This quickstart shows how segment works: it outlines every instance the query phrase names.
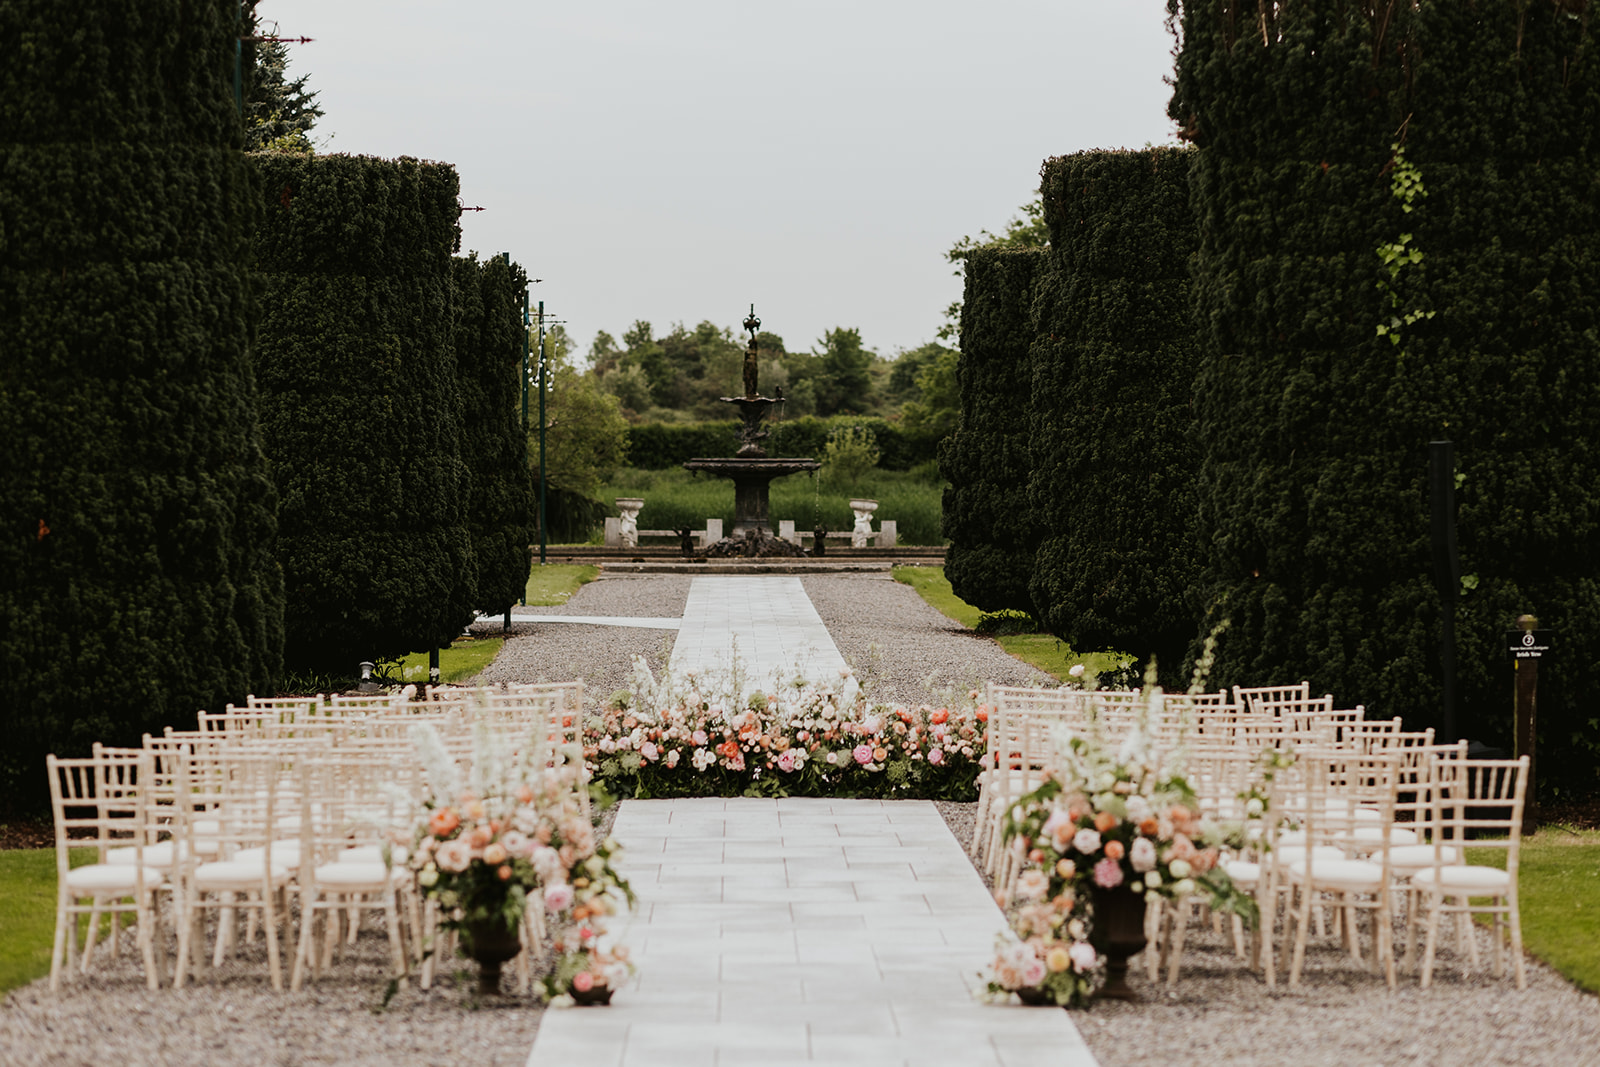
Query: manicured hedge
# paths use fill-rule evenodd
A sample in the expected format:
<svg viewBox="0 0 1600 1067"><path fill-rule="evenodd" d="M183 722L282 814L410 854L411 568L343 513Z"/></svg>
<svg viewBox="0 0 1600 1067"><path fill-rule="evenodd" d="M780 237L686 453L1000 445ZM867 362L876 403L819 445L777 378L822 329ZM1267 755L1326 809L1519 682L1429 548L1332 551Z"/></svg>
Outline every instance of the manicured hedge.
<svg viewBox="0 0 1600 1067"><path fill-rule="evenodd" d="M944 570L957 596L984 611L1010 609L1033 612L1029 583L1035 540L1026 495L1030 465L1027 414L1031 393L1029 348L1034 332L1032 311L1035 281L1048 267L1046 253L1040 250L990 249L975 249L967 258L958 371L962 407L957 429L939 445L940 472L950 484L944 491L942 533L948 540Z"/></svg>
<svg viewBox="0 0 1600 1067"><path fill-rule="evenodd" d="M906 470L935 458L937 440L912 434L881 418L855 416L782 418L770 416L764 427L771 433L763 445L770 456L821 458L831 432L846 426L862 426L872 433L880 452L879 467L889 470ZM677 466L692 458L730 456L738 449L738 421L681 423L647 423L630 426L627 465L642 469L662 469Z"/></svg>
<svg viewBox="0 0 1600 1067"><path fill-rule="evenodd" d="M252 155L264 192L264 218L255 235L255 251L265 284L259 353L264 429L281 496L280 545L288 597L286 660L297 667L350 670L358 660L394 656L447 644L473 616L475 565L466 514L470 486L462 445L462 409L454 347L452 253L459 243L458 179L452 166L421 161L263 153Z"/></svg>
<svg viewBox="0 0 1600 1067"><path fill-rule="evenodd" d="M276 502L260 444L249 350L254 309L248 267L249 228L257 204L231 85L238 7L182 0L75 5L10 0L0 6L0 298L0 413L6 461L0 467L0 725L0 806L34 807L45 802L44 754L84 754L93 741L137 745L141 732L193 726L195 712L273 689L282 665L282 581L273 553Z"/></svg>
<svg viewBox="0 0 1600 1067"><path fill-rule="evenodd" d="M1192 150L1157 147L1140 151L1095 151L1047 160L1042 171L1043 202L1056 288L1040 304L1032 384L1031 469L1027 497L1038 532L1037 553L1022 566L1038 616L1045 627L1080 650L1118 649L1144 660L1155 653L1168 687L1181 681L1182 661L1195 628L1194 588L1198 561L1193 536L1197 458L1193 447L1191 399L1198 352L1190 305L1189 261L1198 239L1187 193Z"/></svg>
<svg viewBox="0 0 1600 1067"><path fill-rule="evenodd" d="M522 371L526 333L522 321L528 281L523 268L497 257L481 264L474 255L455 259L456 352L464 414L463 445L472 480L467 514L474 554L476 604L485 611L501 611L523 597L530 568L529 546L537 535L534 488L527 456L527 439L521 424Z"/></svg>
<svg viewBox="0 0 1600 1067"><path fill-rule="evenodd" d="M1600 687L1600 224L1600 25L1572 5L1477 2L1425 4L1418 13L1406 154L1420 171L1428 195L1406 222L1423 254L1414 302L1436 313L1404 341L1405 375L1416 384L1400 414L1422 436L1453 439L1458 459L1462 572L1478 580L1462 600L1457 619L1464 727L1475 737L1488 737L1510 750L1512 673L1502 645L1511 619L1530 611L1557 634L1556 654L1541 664L1539 681L1540 775L1548 787L1590 792L1600 765L1600 727L1595 696Z"/></svg>
<svg viewBox="0 0 1600 1067"><path fill-rule="evenodd" d="M1542 777L1562 787L1592 788L1598 747L1592 694L1600 677L1595 485L1600 332L1596 327L1596 26L1572 4L1529 5L1487 0L1396 6L1385 21L1331 0L1276 7L1267 26L1233 26L1210 4L1185 8L1173 114L1201 148L1193 188L1202 239L1197 265L1199 314L1210 343L1196 398L1204 459L1201 508L1212 617L1232 619L1212 680L1223 683L1311 678L1314 690L1420 725L1440 723L1439 606L1432 586L1426 486L1428 440L1453 439L1459 455L1461 570L1475 580L1457 613L1463 734L1508 741L1511 673L1500 646L1514 615L1531 610L1561 634L1561 654L1541 671ZM1405 236L1421 257L1390 277L1376 250ZM1395 168L1416 167L1428 195L1407 201L1393 190ZM1399 314L1416 319L1381 337Z"/></svg>

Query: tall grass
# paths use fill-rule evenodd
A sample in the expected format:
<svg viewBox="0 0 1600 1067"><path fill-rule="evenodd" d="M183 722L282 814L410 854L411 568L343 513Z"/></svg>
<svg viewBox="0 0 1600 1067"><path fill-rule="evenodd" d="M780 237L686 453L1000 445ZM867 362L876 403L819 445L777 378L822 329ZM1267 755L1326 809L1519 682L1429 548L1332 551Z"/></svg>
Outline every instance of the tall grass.
<svg viewBox="0 0 1600 1067"><path fill-rule="evenodd" d="M852 529L854 518L848 502L853 496L879 500L873 523L885 519L896 521L900 543L911 545L943 545L940 529L943 486L926 468L905 472L874 469L847 481L829 478L827 473L791 475L771 483L769 515L775 528L780 521L793 519L799 531L812 531L820 524L835 532ZM731 481L678 469L652 470L621 468L598 492L612 512L615 497L641 497L646 501L637 521L641 529L702 528L707 518L722 518L725 530L731 530L734 514L734 493Z"/></svg>

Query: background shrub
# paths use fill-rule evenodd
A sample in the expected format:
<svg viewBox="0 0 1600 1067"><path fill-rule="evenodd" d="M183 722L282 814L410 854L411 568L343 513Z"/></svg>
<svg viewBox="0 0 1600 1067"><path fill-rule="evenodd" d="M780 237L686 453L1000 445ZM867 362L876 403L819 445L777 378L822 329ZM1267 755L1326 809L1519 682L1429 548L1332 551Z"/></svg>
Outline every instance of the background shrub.
<svg viewBox="0 0 1600 1067"><path fill-rule="evenodd" d="M280 552L286 581L286 659L297 667L343 666L362 659L390 658L447 644L473 618L475 567L465 512L470 482L462 451L462 411L454 349L451 256L459 239L458 178L449 165L362 157L258 154L251 157L260 175L265 208L254 246L265 285L259 352L264 432L280 493Z"/></svg>
<svg viewBox="0 0 1600 1067"><path fill-rule="evenodd" d="M261 451L249 352L253 308L247 262L255 189L239 148L243 134L230 77L241 27L237 5L168 0L133 5L90 0L66 13L58 3L12 0L0 11L0 389L6 460L0 471L0 715L0 807L47 805L44 754L82 755L94 740L137 745L141 732L193 726L195 711L274 689L282 658L282 582L273 553L275 495Z"/></svg>

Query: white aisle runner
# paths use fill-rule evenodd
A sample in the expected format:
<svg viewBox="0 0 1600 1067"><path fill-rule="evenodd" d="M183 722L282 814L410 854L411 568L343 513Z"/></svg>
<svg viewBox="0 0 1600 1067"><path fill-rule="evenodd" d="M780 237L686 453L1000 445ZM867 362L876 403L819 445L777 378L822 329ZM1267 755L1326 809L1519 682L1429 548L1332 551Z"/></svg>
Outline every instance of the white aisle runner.
<svg viewBox="0 0 1600 1067"><path fill-rule="evenodd" d="M693 578L669 665L672 671L730 669L736 656L743 674L755 684L768 684L774 676L799 666L813 681L836 675L846 665L797 577L734 577L712 576Z"/></svg>
<svg viewBox="0 0 1600 1067"><path fill-rule="evenodd" d="M1093 1067L1094 1059L1065 1011L989 1005L971 999L1004 919L931 802L796 799L706 799L625 801L613 831L627 849L624 869L641 901L632 921L614 920L614 928L633 950L640 974L608 1007L546 1011L529 1062L530 1067L563 1067L576 1063L614 1067L775 1067L798 1063L922 1067Z"/></svg>

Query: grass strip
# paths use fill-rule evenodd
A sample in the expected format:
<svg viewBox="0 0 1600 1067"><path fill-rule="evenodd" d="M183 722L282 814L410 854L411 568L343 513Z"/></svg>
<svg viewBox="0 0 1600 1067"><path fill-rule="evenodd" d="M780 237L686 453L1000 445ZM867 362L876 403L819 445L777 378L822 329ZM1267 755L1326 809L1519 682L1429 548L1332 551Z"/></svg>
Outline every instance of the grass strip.
<svg viewBox="0 0 1600 1067"><path fill-rule="evenodd" d="M526 588L525 603L530 606L561 606L583 585L595 579L600 572L597 566L554 564L536 564L532 567Z"/></svg>

